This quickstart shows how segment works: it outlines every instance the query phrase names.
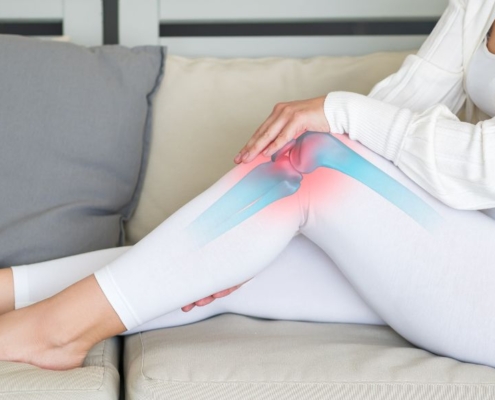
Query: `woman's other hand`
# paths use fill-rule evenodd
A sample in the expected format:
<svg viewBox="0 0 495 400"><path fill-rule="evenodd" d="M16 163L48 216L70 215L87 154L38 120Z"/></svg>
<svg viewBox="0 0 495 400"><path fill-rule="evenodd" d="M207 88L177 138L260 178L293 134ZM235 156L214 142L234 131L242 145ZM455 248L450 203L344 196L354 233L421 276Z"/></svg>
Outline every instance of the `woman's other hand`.
<svg viewBox="0 0 495 400"><path fill-rule="evenodd" d="M212 302L217 298L219 298L227 296L247 282L252 279L252 278L247 281L231 288L221 291L190 304L185 306L181 308L183 312L188 312L196 306L204 306L211 303Z"/></svg>
<svg viewBox="0 0 495 400"><path fill-rule="evenodd" d="M237 163L243 162L247 163L251 161L259 154L263 151L263 155L268 157L281 148L295 137L307 131L329 132L330 128L324 112L324 103L326 96L316 98L276 104L272 112L265 122L259 127L247 143L240 151L233 161Z"/></svg>

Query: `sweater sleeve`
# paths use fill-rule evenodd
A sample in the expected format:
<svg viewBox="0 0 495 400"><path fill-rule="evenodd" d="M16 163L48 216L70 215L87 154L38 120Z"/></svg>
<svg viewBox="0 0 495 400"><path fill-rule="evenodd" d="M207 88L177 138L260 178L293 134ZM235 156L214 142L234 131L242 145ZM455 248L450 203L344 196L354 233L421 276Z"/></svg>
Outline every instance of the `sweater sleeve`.
<svg viewBox="0 0 495 400"><path fill-rule="evenodd" d="M326 107L332 107L333 112L326 113L332 133L348 133L350 138L362 142L365 146L392 161L409 177L428 192L449 206L459 209L483 209L495 207L495 118L474 124L463 122L444 104L434 105L422 112L417 112L359 94L347 92L332 92L327 96Z"/></svg>
<svg viewBox="0 0 495 400"><path fill-rule="evenodd" d="M408 56L399 70L376 85L368 96L347 92L332 92L327 95L324 106L325 113L332 133L348 133L350 138L358 141L377 153L392 161L410 178L434 196L451 207L461 209L483 209L495 207L495 118L474 125L460 121L455 114L465 101L465 94L462 87L463 74L461 49L462 43L462 26L465 8L463 0L450 0L448 7L435 27L416 55Z"/></svg>
<svg viewBox="0 0 495 400"><path fill-rule="evenodd" d="M424 42L416 54L411 54L407 56L399 70L376 84L367 96L415 111L421 112L433 105L441 103L445 105L455 113L459 110L465 101L466 96L463 86L463 77L464 73L462 48L463 38L463 27L465 12L464 0L450 0L448 6L444 12L431 33Z"/></svg>

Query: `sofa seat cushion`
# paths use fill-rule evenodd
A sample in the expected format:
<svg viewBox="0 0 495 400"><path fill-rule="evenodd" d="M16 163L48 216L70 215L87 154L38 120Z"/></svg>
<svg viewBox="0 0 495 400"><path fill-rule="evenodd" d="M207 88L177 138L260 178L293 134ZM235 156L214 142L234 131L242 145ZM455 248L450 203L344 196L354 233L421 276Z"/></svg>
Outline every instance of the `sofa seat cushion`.
<svg viewBox="0 0 495 400"><path fill-rule="evenodd" d="M388 326L375 325L268 320L233 314L222 314L193 324L139 333L125 338L124 370L126 383L126 398L131 400L157 398L170 400L181 399L303 399L414 399L457 399L462 400L495 398L495 369L486 366L464 363L451 358L438 356L416 347L401 337Z"/></svg>
<svg viewBox="0 0 495 400"><path fill-rule="evenodd" d="M120 343L120 338L115 337L99 343L90 350L84 362L82 367L66 371L55 371L43 369L24 363L0 362L0 400L83 400L115 400L119 398L119 388L120 380L118 370Z"/></svg>

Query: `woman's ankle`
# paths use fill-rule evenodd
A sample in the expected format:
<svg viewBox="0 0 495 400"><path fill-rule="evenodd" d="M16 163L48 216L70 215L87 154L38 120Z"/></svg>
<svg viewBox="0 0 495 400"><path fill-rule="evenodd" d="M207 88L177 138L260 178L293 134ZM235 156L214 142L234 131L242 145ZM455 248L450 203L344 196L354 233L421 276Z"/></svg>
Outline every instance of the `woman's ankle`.
<svg viewBox="0 0 495 400"><path fill-rule="evenodd" d="M53 335L52 339L54 344L62 347L71 345L82 346L88 350L100 341L124 332L126 328L108 301L97 282L94 275L90 275L54 296L46 300L46 310L50 328Z"/></svg>
<svg viewBox="0 0 495 400"><path fill-rule="evenodd" d="M77 342L66 344L61 344L58 335L54 333L54 327L50 325L51 321L51 316L47 302L43 301L27 307L12 311L0 316L0 353L0 361L6 361L28 363L42 368L56 370L65 370L80 367L84 361L89 349Z"/></svg>
<svg viewBox="0 0 495 400"><path fill-rule="evenodd" d="M0 317L0 361L11 361L29 363L43 368L57 370L66 370L81 366L89 350L97 343L101 341L124 331L124 326L101 290L93 275L78 282L56 295L32 305L6 313Z"/></svg>
<svg viewBox="0 0 495 400"><path fill-rule="evenodd" d="M0 271L0 315L8 312L14 310L15 306L14 289L12 269L10 268L2 268Z"/></svg>

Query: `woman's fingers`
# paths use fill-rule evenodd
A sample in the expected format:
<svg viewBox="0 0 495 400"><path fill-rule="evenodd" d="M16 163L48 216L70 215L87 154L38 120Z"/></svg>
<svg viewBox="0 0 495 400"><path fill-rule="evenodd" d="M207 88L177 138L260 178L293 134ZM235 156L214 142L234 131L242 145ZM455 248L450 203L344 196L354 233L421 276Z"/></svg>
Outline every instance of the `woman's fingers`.
<svg viewBox="0 0 495 400"><path fill-rule="evenodd" d="M240 153L244 150L249 146L250 146L263 135L263 134L271 125L276 119L278 119L282 109L280 104L277 104L273 109L270 115L269 116L261 126L257 129L253 135L240 152Z"/></svg>
<svg viewBox="0 0 495 400"><path fill-rule="evenodd" d="M284 146L296 136L301 130L301 128L299 124L299 120L292 119L280 132L274 141L263 151L263 155L269 157Z"/></svg>
<svg viewBox="0 0 495 400"><path fill-rule="evenodd" d="M195 307L195 304L193 303L191 304L190 304L181 308L183 310L181 311L187 312L191 310L191 309Z"/></svg>
<svg viewBox="0 0 495 400"><path fill-rule="evenodd" d="M231 293L227 290L220 292L219 293L223 293L226 292L228 293L221 295L223 296L218 296L218 293L212 295L185 306L181 308L182 311L187 312L194 308L196 306L204 306L211 303L212 302L217 298L226 296L227 295Z"/></svg>
<svg viewBox="0 0 495 400"><path fill-rule="evenodd" d="M282 103L275 106L271 114L268 118L256 131L237 155L234 160L237 163L244 161L245 162L248 156L254 154L254 157L249 157L252 159L256 157L262 149L271 142L277 135L276 128L282 129L285 124L285 118L281 114L284 108Z"/></svg>
<svg viewBox="0 0 495 400"><path fill-rule="evenodd" d="M280 118L272 124L264 133L259 140L255 141L251 146L247 148L246 154L242 161L248 163L255 159L258 155L275 141L280 144L285 140L285 142L279 147L281 147L291 139L286 136L280 138L280 133L286 128L287 124L287 118Z"/></svg>
<svg viewBox="0 0 495 400"><path fill-rule="evenodd" d="M194 303L198 306L205 306L205 305L209 304L215 300L216 299L212 296L208 296L208 297L202 299Z"/></svg>
<svg viewBox="0 0 495 400"><path fill-rule="evenodd" d="M236 289L232 288L231 289L227 289L220 292L216 293L212 295L215 299L218 298L224 297L228 295L234 290Z"/></svg>
<svg viewBox="0 0 495 400"><path fill-rule="evenodd" d="M250 147L260 138L261 138L264 133L279 117L283 109L283 104L278 102L274 107L270 115L265 121L255 132L240 152L241 153L249 147Z"/></svg>
<svg viewBox="0 0 495 400"><path fill-rule="evenodd" d="M277 104L269 118L265 121L241 150L234 160L236 163L252 161L262 150L267 150L266 156L272 155L273 153L281 148L298 134L308 130L324 132L331 131L324 112L324 103L326 96L321 97L305 100Z"/></svg>
<svg viewBox="0 0 495 400"><path fill-rule="evenodd" d="M238 285L229 289L224 290L220 292L216 293L212 295L215 298L219 298L224 297L230 294L234 291L238 289L241 285Z"/></svg>
<svg viewBox="0 0 495 400"><path fill-rule="evenodd" d="M250 279L240 284L230 288L216 293L212 295L215 298L219 298L224 297L230 294L252 279L254 278L250 278Z"/></svg>
<svg viewBox="0 0 495 400"><path fill-rule="evenodd" d="M194 303L192 303L181 308L182 311L187 312L194 308L196 305L201 306L207 305L217 298L225 297L226 296L230 294L249 281L254 278L250 278L250 279L240 284L228 289L223 290L205 298L198 301Z"/></svg>

